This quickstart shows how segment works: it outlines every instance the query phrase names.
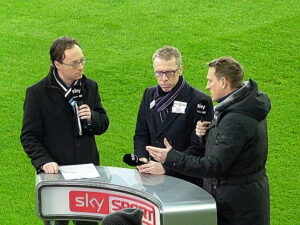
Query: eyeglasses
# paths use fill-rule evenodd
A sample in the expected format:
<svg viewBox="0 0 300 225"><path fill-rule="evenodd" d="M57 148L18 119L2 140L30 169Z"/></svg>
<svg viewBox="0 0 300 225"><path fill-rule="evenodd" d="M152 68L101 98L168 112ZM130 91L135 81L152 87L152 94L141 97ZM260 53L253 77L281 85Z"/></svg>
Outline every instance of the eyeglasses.
<svg viewBox="0 0 300 225"><path fill-rule="evenodd" d="M169 78L174 77L180 66L178 66L178 68L176 70L172 71L157 71L153 73L157 78L162 78L164 74L167 78Z"/></svg>
<svg viewBox="0 0 300 225"><path fill-rule="evenodd" d="M78 68L79 68L80 64L84 65L86 63L87 59L85 56L84 58L83 58L79 61L74 62L70 64L69 64L62 62L61 63L65 65L69 66L75 69Z"/></svg>

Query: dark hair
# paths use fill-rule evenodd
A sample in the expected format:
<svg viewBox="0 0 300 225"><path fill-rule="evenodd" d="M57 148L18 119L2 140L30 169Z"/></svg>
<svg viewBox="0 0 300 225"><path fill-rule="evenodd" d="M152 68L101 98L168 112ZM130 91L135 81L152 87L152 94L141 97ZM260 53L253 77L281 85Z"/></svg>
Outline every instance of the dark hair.
<svg viewBox="0 0 300 225"><path fill-rule="evenodd" d="M78 45L80 47L79 43L74 39L70 37L66 36L64 36L56 39L53 43L50 48L50 56L51 60L50 71L54 70L55 68L54 60L55 61L62 62L65 57L64 53L66 49L71 49L74 45Z"/></svg>
<svg viewBox="0 0 300 225"><path fill-rule="evenodd" d="M175 58L176 62L176 63L179 67L182 63L182 58L181 54L177 48L170 46L165 46L165 47L158 49L154 54L152 58L153 61L157 58L163 59L167 61L173 59L171 58Z"/></svg>
<svg viewBox="0 0 300 225"><path fill-rule="evenodd" d="M215 68L215 75L219 80L223 77L227 78L230 84L231 89L232 88L238 88L242 85L243 81L244 72L242 67L237 61L230 57L221 57L221 58L213 60L207 64L210 68L211 67Z"/></svg>

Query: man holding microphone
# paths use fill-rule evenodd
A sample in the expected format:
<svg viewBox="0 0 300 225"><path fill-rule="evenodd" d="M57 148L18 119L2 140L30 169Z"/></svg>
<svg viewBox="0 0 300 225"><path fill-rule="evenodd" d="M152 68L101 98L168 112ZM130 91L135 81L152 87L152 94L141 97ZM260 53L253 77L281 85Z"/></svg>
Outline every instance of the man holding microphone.
<svg viewBox="0 0 300 225"><path fill-rule="evenodd" d="M251 80L243 82L243 68L238 62L231 58L223 57L222 58L214 60L208 64L207 85L206 87L211 93L212 100L219 103L215 108L214 117L213 122L198 122L196 130L197 135L206 137L206 147L204 157L191 156L181 153L171 146L167 139L163 140L166 148L159 148L151 146L146 147L152 157L166 166L171 166L176 171L186 175L204 177L204 188L215 198L217 205L218 221L218 225L270 225L270 208L269 185L265 167L268 153L268 143L266 118L271 108L270 100L267 95L260 91L255 81Z"/></svg>
<svg viewBox="0 0 300 225"><path fill-rule="evenodd" d="M99 154L97 149L94 135L99 135L103 133L107 130L109 123L107 115L102 105L98 90L98 86L96 82L87 78L83 73L86 59L79 44L75 39L68 37L60 37L54 41L50 49L51 64L50 71L46 77L37 83L27 89L24 105L24 110L23 125L21 135L21 142L25 151L30 159L37 172L54 173L58 173L59 165L69 165L89 163L99 165ZM87 225L98 224L94 222L74 221L77 225L81 224ZM56 221L55 225L67 225L69 221Z"/></svg>

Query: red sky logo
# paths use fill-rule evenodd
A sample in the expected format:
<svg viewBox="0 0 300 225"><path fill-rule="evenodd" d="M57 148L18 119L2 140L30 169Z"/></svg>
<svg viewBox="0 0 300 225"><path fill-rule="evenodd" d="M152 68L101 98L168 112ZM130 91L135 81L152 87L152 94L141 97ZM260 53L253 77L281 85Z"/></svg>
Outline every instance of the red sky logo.
<svg viewBox="0 0 300 225"><path fill-rule="evenodd" d="M158 216L155 212L155 208L158 208L154 204L150 202L134 196L130 198L127 193L127 195L120 193L112 194L114 193L107 193L84 191L70 191L69 196L69 200L70 210L76 212L83 212L105 214L109 214L113 212L118 211L125 208L141 208L143 211L143 224L148 225L157 225L156 221ZM159 212L157 209L157 214Z"/></svg>
<svg viewBox="0 0 300 225"><path fill-rule="evenodd" d="M95 192L72 191L69 193L70 205L70 210L72 211L87 212L105 214L109 213L108 208L108 198L106 194L99 193Z"/></svg>

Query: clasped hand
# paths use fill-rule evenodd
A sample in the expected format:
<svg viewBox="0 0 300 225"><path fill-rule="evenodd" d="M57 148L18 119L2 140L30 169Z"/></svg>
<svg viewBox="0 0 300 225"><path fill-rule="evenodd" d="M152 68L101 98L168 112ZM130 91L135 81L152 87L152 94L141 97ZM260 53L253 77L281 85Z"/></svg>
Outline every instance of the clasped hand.
<svg viewBox="0 0 300 225"><path fill-rule="evenodd" d="M78 107L78 114L80 119L83 120L85 119L89 121L91 120L91 111L88 105L84 104Z"/></svg>
<svg viewBox="0 0 300 225"><path fill-rule="evenodd" d="M195 128L196 134L197 136L201 137L205 135L209 125L212 123L205 121L204 122L198 121L196 125L196 130Z"/></svg>

